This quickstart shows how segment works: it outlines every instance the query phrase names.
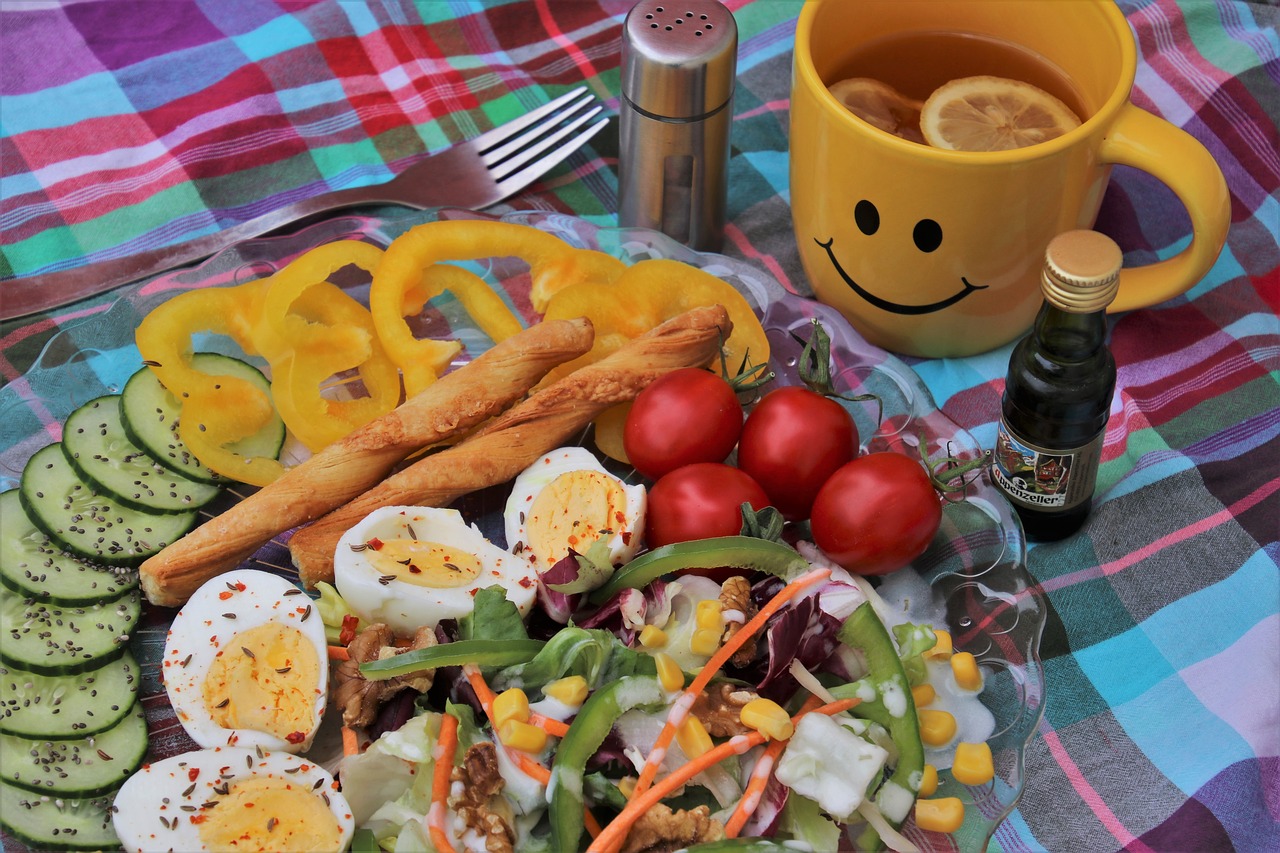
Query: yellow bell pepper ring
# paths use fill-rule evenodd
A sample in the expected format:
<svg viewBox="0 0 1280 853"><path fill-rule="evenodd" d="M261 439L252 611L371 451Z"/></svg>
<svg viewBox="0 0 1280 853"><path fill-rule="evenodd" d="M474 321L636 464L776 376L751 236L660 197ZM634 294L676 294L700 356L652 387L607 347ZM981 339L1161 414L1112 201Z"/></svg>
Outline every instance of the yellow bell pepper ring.
<svg viewBox="0 0 1280 853"><path fill-rule="evenodd" d="M201 331L229 336L249 355L258 354L252 339L252 326L266 292L266 279L234 287L188 291L172 298L146 315L134 336L142 357L164 386L183 403L178 435L198 459L217 474L255 485L265 485L283 473L283 467L275 458L243 456L230 446L258 431L270 422L276 413L269 397L251 383L234 376L213 376L191 367L192 337Z"/></svg>
<svg viewBox="0 0 1280 853"><path fill-rule="evenodd" d="M283 420L295 436L313 452L331 444L357 428L395 408L400 399L400 377L396 367L387 356L375 334L369 311L331 282L322 281L307 288L292 305L299 314L289 314L277 326L286 329L283 340L293 348L272 362L272 395ZM353 369L366 393L342 399L324 395L335 376ZM314 317L316 322L302 321L303 317ZM298 323L305 323L305 328L297 328Z"/></svg>
<svg viewBox="0 0 1280 853"><path fill-rule="evenodd" d="M388 248L374 276L370 292L370 307L377 333L390 357L403 373L406 394L414 396L442 373L458 350L458 342L416 338L406 321L406 309L420 308L431 295L431 278L447 273L426 273L433 265L451 260L466 261L492 257L517 257L529 265L532 277L536 280L545 272L543 268L577 250L555 236L532 227L504 222L460 220L431 222L414 227L396 238Z"/></svg>

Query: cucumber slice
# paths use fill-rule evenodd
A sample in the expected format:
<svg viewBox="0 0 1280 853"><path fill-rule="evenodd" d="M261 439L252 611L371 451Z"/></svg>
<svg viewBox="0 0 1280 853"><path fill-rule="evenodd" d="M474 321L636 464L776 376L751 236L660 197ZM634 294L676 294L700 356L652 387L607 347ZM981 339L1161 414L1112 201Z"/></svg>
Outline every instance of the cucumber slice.
<svg viewBox="0 0 1280 853"><path fill-rule="evenodd" d="M85 561L65 552L34 525L23 510L17 489L0 493L0 584L18 594L41 602L65 606L78 606L116 598L138 585L138 572L127 568L113 568Z"/></svg>
<svg viewBox="0 0 1280 853"><path fill-rule="evenodd" d="M184 513L208 504L220 493L219 487L182 477L159 463L129 439L122 427L120 396L106 395L90 401L74 411L66 420L63 431L62 449L73 469L98 492L112 497L126 507L159 514Z"/></svg>
<svg viewBox="0 0 1280 853"><path fill-rule="evenodd" d="M99 734L72 740L40 740L0 734L0 779L21 788L39 793L85 797L105 794L115 790L140 766L146 754L148 741L145 713L141 702L134 702L133 710L115 725Z"/></svg>
<svg viewBox="0 0 1280 853"><path fill-rule="evenodd" d="M34 673L0 663L0 733L51 740L76 739L100 733L117 724L132 709L141 681L141 669L131 654L126 651L121 657L91 672L57 676Z"/></svg>
<svg viewBox="0 0 1280 853"><path fill-rule="evenodd" d="M77 556L112 565L135 565L185 534L195 525L197 515L194 511L181 514L154 514L124 507L110 497L100 494L80 479L56 443L36 452L25 466L19 490L23 508L32 522L56 543Z"/></svg>
<svg viewBox="0 0 1280 853"><path fill-rule="evenodd" d="M42 604L5 591L0 593L0 662L32 672L50 675L62 675L93 670L124 655L131 632L139 619L141 610L141 595L136 589L110 602L70 608Z"/></svg>
<svg viewBox="0 0 1280 853"><path fill-rule="evenodd" d="M162 385L152 370L145 367L128 379L121 396L121 411L125 431L132 441L163 465L187 478L201 482L215 484L229 482L199 462L180 439L177 432L181 406L177 398ZM208 374L236 376L258 385L265 393L270 393L270 383L257 368L241 360L215 353L195 353L190 361L194 368ZM278 416L258 433L232 445L233 449L246 456L278 457L285 441L285 425Z"/></svg>
<svg viewBox="0 0 1280 853"><path fill-rule="evenodd" d="M13 836L35 849L61 850L96 850L119 849L120 845L112 824L112 798L108 796L75 798L33 793L0 781L0 825Z"/></svg>

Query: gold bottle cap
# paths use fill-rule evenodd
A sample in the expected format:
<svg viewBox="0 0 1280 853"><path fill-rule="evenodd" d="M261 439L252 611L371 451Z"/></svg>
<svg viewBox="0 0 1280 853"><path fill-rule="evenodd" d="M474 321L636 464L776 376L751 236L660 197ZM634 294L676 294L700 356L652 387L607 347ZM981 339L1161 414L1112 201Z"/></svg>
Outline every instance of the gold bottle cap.
<svg viewBox="0 0 1280 853"><path fill-rule="evenodd" d="M1062 310L1074 313L1091 313L1103 310L1113 301L1119 286L1119 273L1123 260L1123 255L1118 245L1110 238L1096 231L1076 230L1057 235L1049 244L1046 250L1042 287L1046 299Z"/></svg>

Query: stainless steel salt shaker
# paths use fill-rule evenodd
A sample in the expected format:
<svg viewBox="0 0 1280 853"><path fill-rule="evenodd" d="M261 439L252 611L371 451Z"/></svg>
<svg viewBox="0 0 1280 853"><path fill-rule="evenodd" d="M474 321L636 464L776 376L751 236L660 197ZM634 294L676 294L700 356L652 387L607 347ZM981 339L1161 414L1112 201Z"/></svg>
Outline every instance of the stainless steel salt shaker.
<svg viewBox="0 0 1280 853"><path fill-rule="evenodd" d="M732 103L736 77L737 25L730 11L716 0L641 0L628 14L624 22L621 67L619 182L619 223L655 229L696 250L719 251L723 241Z"/></svg>

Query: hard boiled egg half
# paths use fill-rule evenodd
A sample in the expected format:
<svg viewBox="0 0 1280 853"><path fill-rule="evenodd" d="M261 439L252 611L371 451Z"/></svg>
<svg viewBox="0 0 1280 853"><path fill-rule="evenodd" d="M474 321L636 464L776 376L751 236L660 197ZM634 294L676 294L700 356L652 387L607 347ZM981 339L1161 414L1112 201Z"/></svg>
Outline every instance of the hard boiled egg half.
<svg viewBox="0 0 1280 853"><path fill-rule="evenodd" d="M354 831L352 812L332 776L316 763L291 754L265 750L224 747L188 752L146 765L127 780L115 796L113 824L123 848L128 851L334 851L345 851Z"/></svg>
<svg viewBox="0 0 1280 853"><path fill-rule="evenodd" d="M385 623L401 636L413 634L418 628L469 614L474 606L474 597L480 589L499 584L508 598L524 616L531 610L536 594L537 577L528 565L489 542L477 527L467 524L458 510L409 506L392 506L375 510L344 534L336 548L334 566L336 588L357 615L365 621Z"/></svg>
<svg viewBox="0 0 1280 853"><path fill-rule="evenodd" d="M303 591L285 579L267 572L247 569L225 573L199 587L176 616L166 638L162 669L166 690L177 717L192 739L202 747L240 746L300 753L309 747L320 724L325 707L329 674L327 648L322 620Z"/></svg>
<svg viewBox="0 0 1280 853"><path fill-rule="evenodd" d="M571 446L557 449L540 458L517 476L506 504L504 516L508 547L542 573L569 554L569 549L583 555L599 539L605 543L609 562L616 566L630 560L640 547L648 496L643 485L628 485L608 471L590 451L581 447Z"/></svg>

